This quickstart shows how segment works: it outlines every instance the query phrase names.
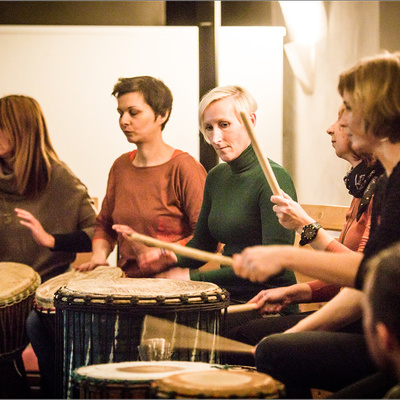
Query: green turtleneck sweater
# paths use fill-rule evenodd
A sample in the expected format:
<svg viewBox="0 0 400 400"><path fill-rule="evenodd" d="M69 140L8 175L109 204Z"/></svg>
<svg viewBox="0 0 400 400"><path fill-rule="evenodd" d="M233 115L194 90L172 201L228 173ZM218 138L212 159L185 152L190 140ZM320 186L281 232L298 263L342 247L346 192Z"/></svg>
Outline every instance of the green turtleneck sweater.
<svg viewBox="0 0 400 400"><path fill-rule="evenodd" d="M274 204L270 200L272 192L252 147L250 145L238 158L231 162L219 164L209 172L206 181L202 207L192 240L186 246L215 253L219 242L225 244L223 254L229 256L240 252L247 247L257 245L282 244L286 245L294 243L295 234L281 226L275 213L272 208ZM190 274L191 280L212 282L229 291L232 302L246 302L256 295L260 290L282 286L286 286L296 283L294 273L288 270L264 283L254 283L236 276L231 267L223 267L217 270L201 272L197 270L203 263L192 259L178 256L178 266L191 269ZM287 171L275 162L270 161L280 187L295 200L297 200L296 192L291 178ZM295 307L286 311L290 312L297 311Z"/></svg>

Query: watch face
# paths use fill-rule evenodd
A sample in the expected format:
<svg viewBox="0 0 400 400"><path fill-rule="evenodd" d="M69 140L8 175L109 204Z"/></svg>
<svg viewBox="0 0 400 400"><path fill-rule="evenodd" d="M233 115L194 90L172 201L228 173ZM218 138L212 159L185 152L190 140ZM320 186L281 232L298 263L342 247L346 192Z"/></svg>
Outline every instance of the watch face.
<svg viewBox="0 0 400 400"><path fill-rule="evenodd" d="M321 226L319 223L315 222L315 223L304 226L301 235L300 245L304 246L305 245L309 243L313 240L314 240L318 232L319 228L321 228Z"/></svg>
<svg viewBox="0 0 400 400"><path fill-rule="evenodd" d="M304 232L304 238L309 240L314 238L316 234L317 231L315 227L313 226L309 226L311 227L307 227L307 228Z"/></svg>

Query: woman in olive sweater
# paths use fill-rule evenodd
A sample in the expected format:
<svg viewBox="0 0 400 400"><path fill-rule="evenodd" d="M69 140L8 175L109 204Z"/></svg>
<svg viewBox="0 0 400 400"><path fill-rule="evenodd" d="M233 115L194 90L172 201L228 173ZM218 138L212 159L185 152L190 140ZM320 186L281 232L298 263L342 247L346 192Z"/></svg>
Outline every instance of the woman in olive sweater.
<svg viewBox="0 0 400 400"><path fill-rule="evenodd" d="M255 125L257 104L253 97L246 89L236 86L216 87L203 97L199 105L199 125L206 141L212 145L223 163L216 166L207 175L202 206L193 237L185 246L216 253L219 244L224 244L223 254L229 256L239 252L248 246L276 244L293 245L295 235L281 226L273 210L270 199L272 192L259 163L244 125L240 117L240 110L247 113L253 125ZM262 283L254 283L236 276L231 267L221 266L220 269L205 271L198 270L204 263L177 255L167 250L162 260L169 259L164 265L171 268L157 277L211 282L229 291L232 303L245 303L263 289L290 285L296 282L294 273L287 271ZM296 198L296 192L291 178L287 171L275 162L270 161L280 187L293 198ZM133 231L125 226L118 225L114 228L128 236ZM285 311L289 313L298 310L295 306Z"/></svg>

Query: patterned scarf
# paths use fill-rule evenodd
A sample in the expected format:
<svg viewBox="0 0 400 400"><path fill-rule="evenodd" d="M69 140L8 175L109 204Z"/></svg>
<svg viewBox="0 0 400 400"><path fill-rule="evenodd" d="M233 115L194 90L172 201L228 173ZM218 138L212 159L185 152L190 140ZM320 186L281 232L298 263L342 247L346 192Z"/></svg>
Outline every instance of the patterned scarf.
<svg viewBox="0 0 400 400"><path fill-rule="evenodd" d="M384 168L378 160L373 165L369 165L364 161L363 161L348 172L344 178L345 185L351 195L357 198L361 198L361 200L356 217L357 221L361 218L362 213L367 209L376 188L376 183L379 177L384 173Z"/></svg>

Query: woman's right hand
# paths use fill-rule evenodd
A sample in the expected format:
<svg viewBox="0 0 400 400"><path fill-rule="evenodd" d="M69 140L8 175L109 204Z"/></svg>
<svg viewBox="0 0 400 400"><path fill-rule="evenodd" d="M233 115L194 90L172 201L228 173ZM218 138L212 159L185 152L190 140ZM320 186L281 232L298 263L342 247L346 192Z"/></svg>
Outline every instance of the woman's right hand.
<svg viewBox="0 0 400 400"><path fill-rule="evenodd" d="M97 256L94 252L90 261L82 264L80 265L75 265L73 266L75 270L82 271L90 271L95 269L96 267L101 266L109 266L109 262L102 256Z"/></svg>
<svg viewBox="0 0 400 400"><path fill-rule="evenodd" d="M129 241L136 255L139 268L144 273L152 275L162 272L176 263L177 259L176 255L171 251L147 246L132 239L131 234L136 232L130 227L125 225L115 224L112 228L117 232L122 234L125 239Z"/></svg>
<svg viewBox="0 0 400 400"><path fill-rule="evenodd" d="M286 307L291 304L307 303L312 300L312 288L306 283L299 283L288 286L275 288L271 289L263 290L257 294L254 298L249 301L249 303L255 303L256 305L255 309L264 314L268 314L279 313Z"/></svg>
<svg viewBox="0 0 400 400"><path fill-rule="evenodd" d="M255 310L258 310L262 314L276 314L280 312L287 306L292 303L290 293L288 287L280 287L278 288L263 290L254 297L247 303L256 303Z"/></svg>
<svg viewBox="0 0 400 400"><path fill-rule="evenodd" d="M138 265L141 271L150 274L155 274L160 273L164 271L172 266L177 262L177 258L174 252L168 250L156 248L148 248L147 250L139 254L137 258Z"/></svg>
<svg viewBox="0 0 400 400"><path fill-rule="evenodd" d="M315 222L305 211L301 206L288 195L282 191L283 195L281 196L275 195L271 196L271 202L274 203L273 210L276 214L281 225L287 229L294 230L300 233L303 226L311 223Z"/></svg>

